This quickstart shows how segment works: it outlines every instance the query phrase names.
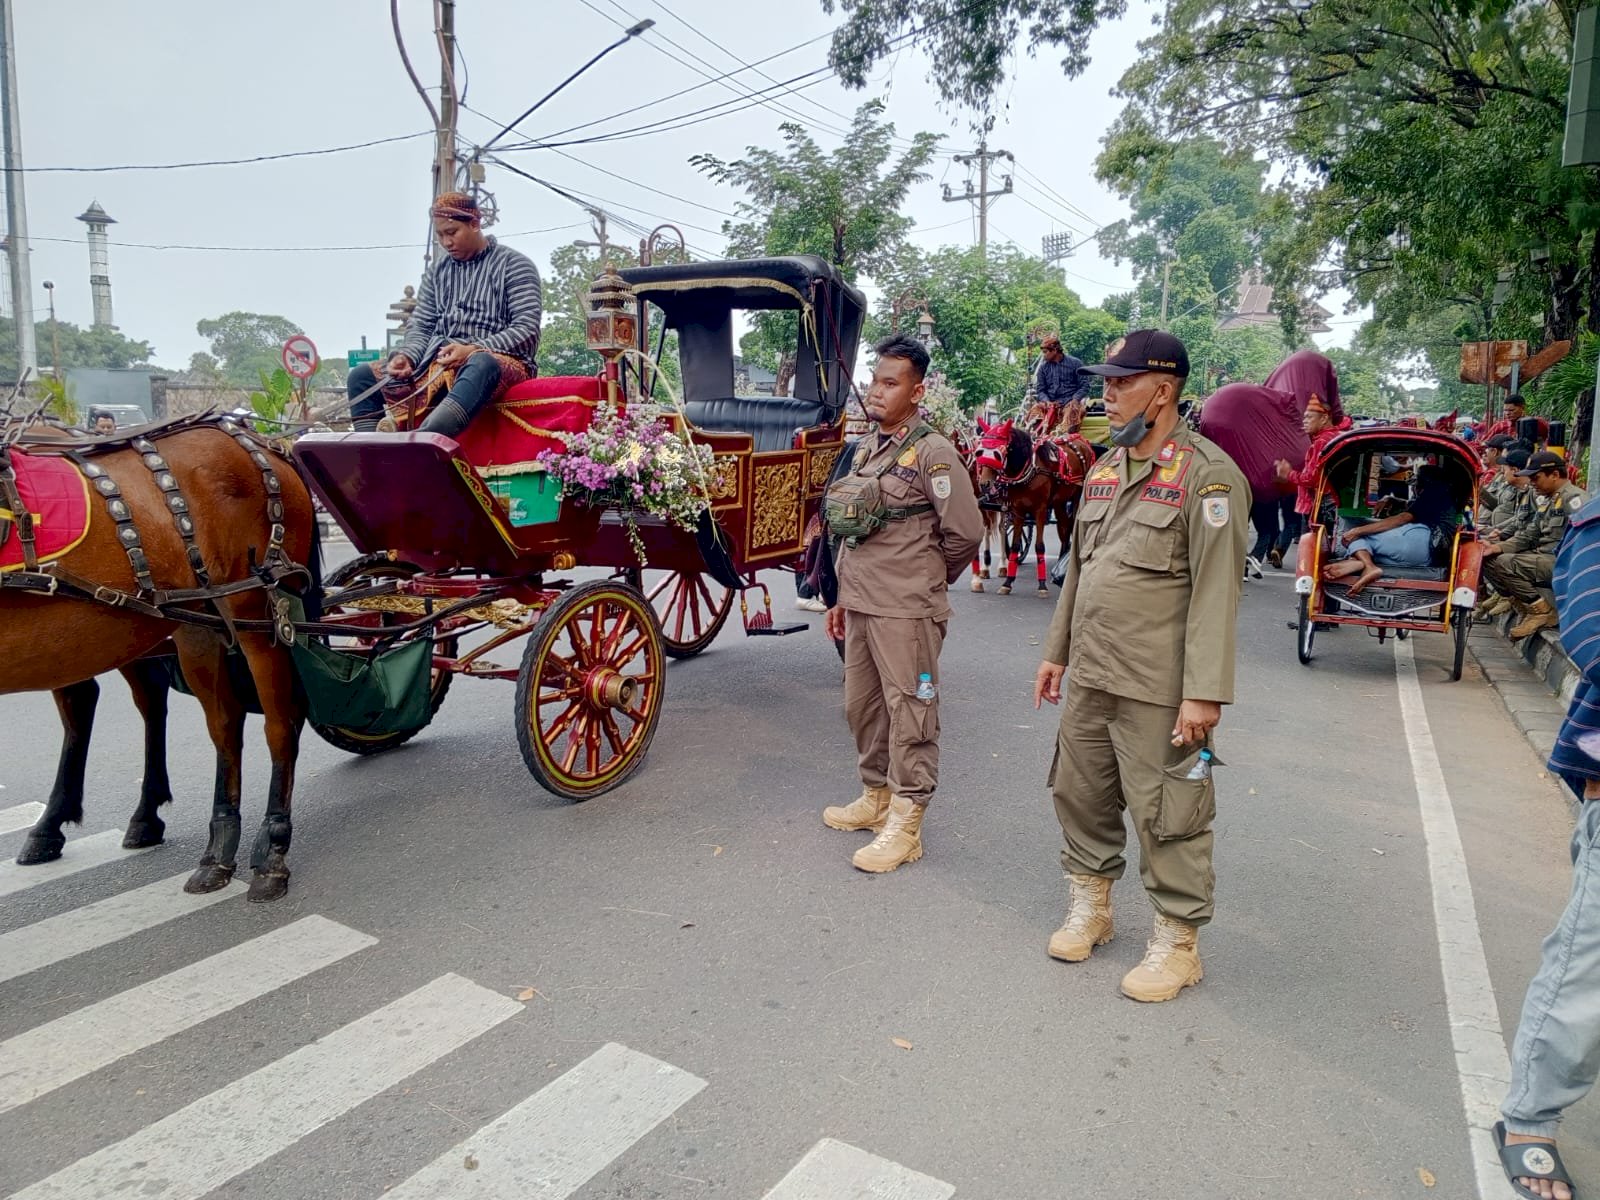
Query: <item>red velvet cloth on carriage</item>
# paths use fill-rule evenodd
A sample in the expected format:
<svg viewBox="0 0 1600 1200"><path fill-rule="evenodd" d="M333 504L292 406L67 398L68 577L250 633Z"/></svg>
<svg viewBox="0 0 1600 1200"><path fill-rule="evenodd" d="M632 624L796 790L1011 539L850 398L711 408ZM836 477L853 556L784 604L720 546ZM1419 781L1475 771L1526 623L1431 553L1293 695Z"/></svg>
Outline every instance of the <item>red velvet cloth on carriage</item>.
<svg viewBox="0 0 1600 1200"><path fill-rule="evenodd" d="M541 450L560 450L565 446L558 434L587 430L602 394L602 379L597 376L553 376L530 379L510 387L504 396L476 417L458 439L463 455L479 468L502 468L535 463Z"/></svg>
<svg viewBox="0 0 1600 1200"><path fill-rule="evenodd" d="M62 557L79 544L87 534L90 521L90 491L88 482L72 461L52 455L32 455L14 450L10 454L21 501L34 518L36 547L39 561L46 562ZM0 540L0 571L19 568L25 563L21 541L11 523L12 515L0 499L0 516L6 519L4 527L8 531Z"/></svg>
<svg viewBox="0 0 1600 1200"><path fill-rule="evenodd" d="M1237 383L1224 385L1204 401L1199 419L1200 433L1229 455L1249 483L1254 500L1259 501L1294 492L1293 484L1279 484L1273 465L1282 458L1298 469L1305 459L1309 442L1301 427L1303 408L1294 393L1260 385Z"/></svg>

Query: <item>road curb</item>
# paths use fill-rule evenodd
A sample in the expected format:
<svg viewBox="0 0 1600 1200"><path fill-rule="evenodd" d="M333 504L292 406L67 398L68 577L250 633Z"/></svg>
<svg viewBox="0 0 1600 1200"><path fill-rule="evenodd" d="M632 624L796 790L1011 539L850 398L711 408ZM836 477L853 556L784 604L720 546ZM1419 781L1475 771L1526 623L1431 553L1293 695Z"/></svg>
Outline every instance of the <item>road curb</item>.
<svg viewBox="0 0 1600 1200"><path fill-rule="evenodd" d="M1511 640L1509 630L1518 617L1514 612L1487 625L1475 625L1468 646L1481 670L1504 704L1513 721L1542 763L1547 759L1581 675L1562 648L1556 630L1547 629L1519 640ZM1561 780L1563 792L1575 815L1580 798Z"/></svg>

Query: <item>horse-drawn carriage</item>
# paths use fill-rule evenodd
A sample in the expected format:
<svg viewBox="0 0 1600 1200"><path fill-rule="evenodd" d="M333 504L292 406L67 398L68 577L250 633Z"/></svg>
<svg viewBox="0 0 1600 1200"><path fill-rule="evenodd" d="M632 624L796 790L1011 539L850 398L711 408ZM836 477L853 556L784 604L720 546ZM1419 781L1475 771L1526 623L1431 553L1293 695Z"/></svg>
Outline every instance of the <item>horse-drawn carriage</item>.
<svg viewBox="0 0 1600 1200"><path fill-rule="evenodd" d="M738 594L748 634L782 634L807 627L775 624L759 570L795 567L838 455L865 300L820 258L800 257L639 268L603 277L591 294L589 341L606 362L597 376L538 378L516 387L456 440L428 433L308 434L293 445L293 469L271 444L229 416L203 417L94 439L14 421L0 443L0 551L23 549L12 564L0 553L0 646L9 656L0 691L54 689L61 698L175 639L184 674L207 709L220 760L210 843L187 889L208 892L228 883L239 838L239 771L245 692L265 711L273 769L267 816L253 850L251 899L273 900L285 892L297 716L303 703L320 735L349 752L368 754L402 744L430 721L456 675L516 681L516 735L529 771L549 790L574 800L612 789L640 765L661 716L667 657L698 654L718 635ZM584 502L593 496L564 493L540 456L591 425L597 413L664 400L648 342L655 329L657 358L675 334L684 399L658 415L703 452L705 509L692 532L656 515ZM794 397L739 396L734 389L734 328L739 311L792 312L797 332ZM82 704L60 703L68 737L59 787L19 858L39 863L61 855L63 822L81 819L82 768L93 694ZM340 523L362 555L315 586L297 563L314 561L312 493ZM46 460L82 531L41 548L30 515ZM163 766L147 783L124 845L160 842ZM81 649L53 664L37 653L41 644ZM224 638L243 651L225 664ZM522 640L520 663L500 656ZM753 614L745 598L753 589L763 601Z"/></svg>
<svg viewBox="0 0 1600 1200"><path fill-rule="evenodd" d="M456 674L516 681L517 738L529 771L549 790L575 799L612 788L639 765L659 719L665 680L663 654L681 658L701 652L720 632L738 595L749 635L782 634L807 627L773 622L769 592L755 575L766 567L794 568L842 443L842 420L864 309L863 298L819 258L794 258L630 268L595 295L628 298L622 339L596 339L609 361L602 376L539 378L514 387L457 442L430 433L314 434L299 440L293 453L308 483L365 556L331 579L323 621L346 625L337 647L371 654L419 638L432 639L434 708ZM656 364L645 362L651 305L661 311L659 351L675 333L684 397L668 418L695 443L711 449L705 487L709 508L693 533L662 517L593 507L560 494L538 457L588 425L598 407L629 402L624 376L632 366L632 402L647 402L658 388ZM799 329L794 397L736 396L733 345L736 312L792 310ZM417 732L386 727L379 733L319 725L328 741L359 754L386 749ZM494 660L496 651L525 637L520 666ZM614 577L574 584L565 571L606 568ZM745 597L754 590L763 606L752 614ZM649 570L642 569L634 546L642 545Z"/></svg>

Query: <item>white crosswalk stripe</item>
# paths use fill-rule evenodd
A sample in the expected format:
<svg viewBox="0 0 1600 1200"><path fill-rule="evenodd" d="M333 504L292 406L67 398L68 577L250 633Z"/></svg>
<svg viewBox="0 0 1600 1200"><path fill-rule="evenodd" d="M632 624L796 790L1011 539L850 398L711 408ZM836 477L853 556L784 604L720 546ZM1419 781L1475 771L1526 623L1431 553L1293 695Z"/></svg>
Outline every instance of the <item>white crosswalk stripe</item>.
<svg viewBox="0 0 1600 1200"><path fill-rule="evenodd" d="M0 835L31 827L43 813L45 806L39 802L28 802L5 808L0 810Z"/></svg>
<svg viewBox="0 0 1600 1200"><path fill-rule="evenodd" d="M148 853L151 848L135 851L122 849L123 831L109 830L100 833L67 841L62 858L50 863L23 867L9 859L0 863L0 898L132 855Z"/></svg>
<svg viewBox="0 0 1600 1200"><path fill-rule="evenodd" d="M305 1047L195 1101L138 1132L14 1194L11 1200L85 1200L124 1195L145 1200L196 1200L524 1009L521 1004L450 973Z"/></svg>
<svg viewBox="0 0 1600 1200"><path fill-rule="evenodd" d="M245 888L239 884L211 893L191 895L181 890L188 872L105 899L0 935L0 983L35 971L245 893Z"/></svg>
<svg viewBox="0 0 1600 1200"><path fill-rule="evenodd" d="M374 944L376 939L318 916L310 916L69 1014L0 1043L0 1114L149 1046Z"/></svg>
<svg viewBox="0 0 1600 1200"><path fill-rule="evenodd" d="M765 1196L764 1200L946 1200L954 1194L953 1186L834 1139L823 1139Z"/></svg>
<svg viewBox="0 0 1600 1200"><path fill-rule="evenodd" d="M616 1044L608 1044L568 1072L463 1141L385 1195L392 1200L560 1200L572 1194L703 1088L706 1082L671 1065ZM471 1172L462 1169L469 1157L477 1164Z"/></svg>

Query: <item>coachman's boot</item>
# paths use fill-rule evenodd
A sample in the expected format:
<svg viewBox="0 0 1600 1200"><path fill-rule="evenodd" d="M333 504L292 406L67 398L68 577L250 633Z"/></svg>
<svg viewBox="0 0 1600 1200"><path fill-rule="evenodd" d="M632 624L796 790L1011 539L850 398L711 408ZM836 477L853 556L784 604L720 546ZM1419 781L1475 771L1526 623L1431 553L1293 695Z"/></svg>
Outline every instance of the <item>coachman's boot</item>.
<svg viewBox="0 0 1600 1200"><path fill-rule="evenodd" d="M874 873L892 872L900 865L918 860L923 854L920 830L926 809L903 797L895 796L891 799L887 821L874 841L853 854L852 863L857 869Z"/></svg>
<svg viewBox="0 0 1600 1200"><path fill-rule="evenodd" d="M1121 982L1121 992L1130 998L1142 1002L1161 1002L1176 998L1183 988L1197 984L1204 976L1197 948L1198 926L1157 913L1152 934L1143 961L1125 975Z"/></svg>
<svg viewBox="0 0 1600 1200"><path fill-rule="evenodd" d="M1530 636L1543 629L1558 626L1559 618L1556 609L1547 601L1541 597L1538 601L1526 607L1522 620L1508 631L1512 639L1520 639Z"/></svg>
<svg viewBox="0 0 1600 1200"><path fill-rule="evenodd" d="M832 828L847 831L871 830L876 832L882 829L888 816L891 794L887 786L875 787L865 786L861 795L848 805L826 807L823 811L822 818L825 824Z"/></svg>
<svg viewBox="0 0 1600 1200"><path fill-rule="evenodd" d="M1049 957L1068 962L1080 962L1089 958L1094 948L1109 942L1114 935L1113 916L1110 894L1113 881L1109 878L1083 874L1071 874L1069 909L1063 926L1051 936L1048 946Z"/></svg>

